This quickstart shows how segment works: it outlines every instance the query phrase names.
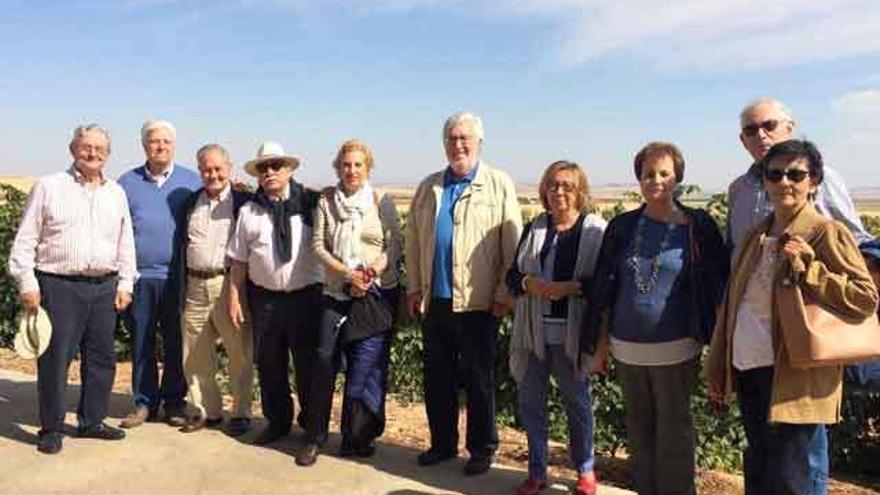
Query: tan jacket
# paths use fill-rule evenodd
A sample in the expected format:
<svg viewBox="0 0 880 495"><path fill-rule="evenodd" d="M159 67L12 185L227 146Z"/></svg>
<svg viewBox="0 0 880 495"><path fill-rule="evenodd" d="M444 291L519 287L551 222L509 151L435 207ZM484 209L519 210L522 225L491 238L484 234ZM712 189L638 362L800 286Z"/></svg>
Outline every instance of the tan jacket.
<svg viewBox="0 0 880 495"><path fill-rule="evenodd" d="M493 302L507 303L508 295L504 278L507 269L513 261L522 225L521 215L513 182L507 174L481 161L472 183L462 194L455 206L452 261L453 311L490 310ZM413 198L407 220L405 250L408 294L421 292L423 297L422 312L426 312L431 295L436 220L442 195L444 170L432 174L421 182Z"/></svg>
<svg viewBox="0 0 880 495"><path fill-rule="evenodd" d="M868 317L876 311L878 300L877 291L851 233L844 225L820 215L809 202L797 215L786 230L789 235L800 235L809 242L815 253L804 253L792 263L780 263L774 279L771 322L775 364L768 421L776 423L805 424L831 424L839 421L842 392L842 366L835 366L801 370L790 367L775 302L784 276L792 270L796 273L802 273L800 286L819 301L843 314L854 317ZM734 391L734 370L732 366L732 351L737 309L744 294L752 267L757 265L761 242L772 222L771 215L747 234L740 255L736 261L717 320L706 365L707 379L729 395Z"/></svg>

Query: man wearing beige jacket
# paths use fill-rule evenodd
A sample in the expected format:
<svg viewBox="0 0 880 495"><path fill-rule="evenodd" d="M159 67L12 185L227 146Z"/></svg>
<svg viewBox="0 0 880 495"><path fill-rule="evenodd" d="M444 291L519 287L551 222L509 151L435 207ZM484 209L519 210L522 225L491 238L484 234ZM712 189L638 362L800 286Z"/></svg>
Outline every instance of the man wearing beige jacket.
<svg viewBox="0 0 880 495"><path fill-rule="evenodd" d="M513 182L507 174L479 160L484 137L481 118L471 113L458 113L448 118L442 131L448 166L423 180L414 195L409 213L406 238L407 304L412 315L423 316L425 405L431 434L431 447L418 456L418 464L426 466L456 457L458 441L458 414L457 385L462 381L467 394L467 449L471 456L464 469L466 475L476 475L488 470L498 443L495 416L493 371L499 318L509 311L509 299L503 275L513 261L522 222Z"/></svg>

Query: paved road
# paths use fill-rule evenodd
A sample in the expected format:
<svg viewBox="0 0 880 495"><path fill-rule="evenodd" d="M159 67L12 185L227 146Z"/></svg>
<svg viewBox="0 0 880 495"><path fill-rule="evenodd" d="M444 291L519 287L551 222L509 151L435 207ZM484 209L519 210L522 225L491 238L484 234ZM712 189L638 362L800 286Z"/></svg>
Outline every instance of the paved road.
<svg viewBox="0 0 880 495"><path fill-rule="evenodd" d="M221 495L226 494L317 494L324 493L410 495L459 493L484 495L513 493L515 485L525 477L522 471L496 465L488 474L469 479L460 474L465 460L460 459L429 468L416 467L414 450L382 443L373 459L361 462L323 454L312 468L300 468L293 463L293 454L299 444L297 432L269 448L247 445L252 433L237 441L215 430L185 435L163 424L151 423L131 431L125 440L118 442L65 438L64 449L59 455L49 456L38 453L35 448L37 426L34 377L0 369L0 494L50 494L81 495L120 494L130 495L185 494ZM121 418L128 409L128 397L114 393L111 402L111 418ZM71 385L68 394L68 425L75 425L75 411L79 388ZM543 494L554 495L568 493L566 482L556 482ZM603 486L599 494L608 495L632 493ZM335 452L338 446L338 436L333 436L327 452Z"/></svg>

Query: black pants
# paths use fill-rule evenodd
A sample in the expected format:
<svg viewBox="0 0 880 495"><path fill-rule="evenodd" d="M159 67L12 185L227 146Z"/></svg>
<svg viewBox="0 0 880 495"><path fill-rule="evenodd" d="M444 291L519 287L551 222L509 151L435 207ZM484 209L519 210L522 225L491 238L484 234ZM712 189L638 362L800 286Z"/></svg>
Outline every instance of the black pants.
<svg viewBox="0 0 880 495"><path fill-rule="evenodd" d="M99 282L75 281L48 274L39 274L38 278L42 306L46 310L52 325L52 335L48 348L38 360L38 390L41 433L61 432L64 422L68 367L73 357L80 351L80 373L82 385L77 412L79 427L85 428L100 424L107 415L109 398L115 376L116 362L114 348L114 335L117 318L114 302L118 280L114 277Z"/></svg>
<svg viewBox="0 0 880 495"><path fill-rule="evenodd" d="M314 349L316 345L316 329L321 290L319 285L310 286L297 291L287 292L270 291L249 283L248 294L253 320L254 342L254 357L258 373L263 413L272 428L285 431L291 427L294 413L288 374L291 351L293 356L297 395L301 406L301 423L310 437L316 437L321 429L316 413L321 411L312 407L309 393L311 386L310 369L314 360Z"/></svg>
<svg viewBox="0 0 880 495"><path fill-rule="evenodd" d="M498 440L495 418L494 377L495 353L497 343L498 321L491 313L483 311L454 313L449 299L432 299L423 325L424 347L424 370L425 402L431 436L431 448L452 451L458 450L458 389L459 379L463 382L467 397L467 429L466 448L473 457L491 456L497 448Z"/></svg>

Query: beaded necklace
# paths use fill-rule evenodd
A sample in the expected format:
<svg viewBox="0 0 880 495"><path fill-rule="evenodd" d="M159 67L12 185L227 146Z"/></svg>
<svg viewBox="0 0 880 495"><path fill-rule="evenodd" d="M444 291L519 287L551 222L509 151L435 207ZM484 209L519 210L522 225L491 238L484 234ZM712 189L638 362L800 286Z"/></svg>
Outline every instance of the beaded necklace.
<svg viewBox="0 0 880 495"><path fill-rule="evenodd" d="M635 282L637 289L640 294L645 294L653 291L656 287L658 282L661 263L660 256L669 246L671 235L677 225L673 222L666 223L666 229L661 239L658 253L649 260L650 272L647 278L644 277L639 268L639 249L643 241L643 233L645 225L645 214L640 215L636 226L635 237L632 243L631 253L628 261L635 278Z"/></svg>

